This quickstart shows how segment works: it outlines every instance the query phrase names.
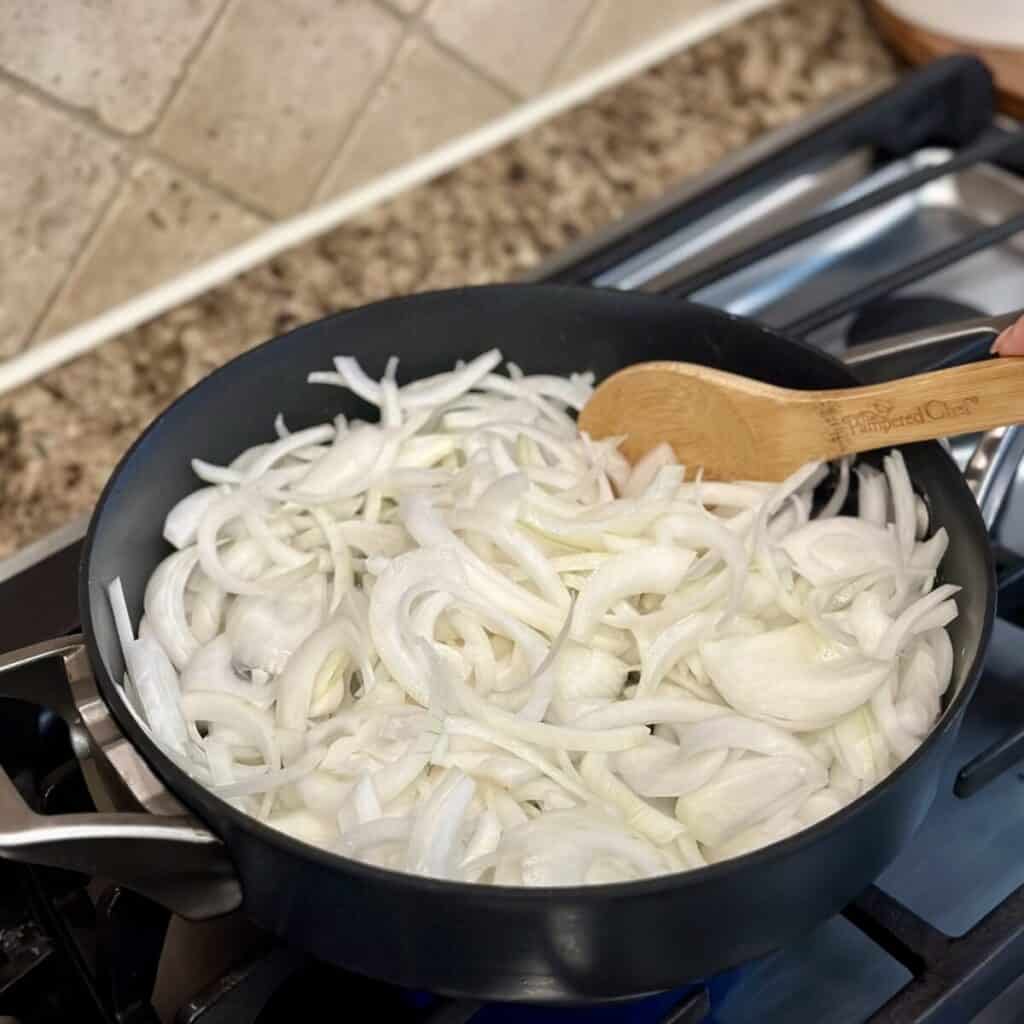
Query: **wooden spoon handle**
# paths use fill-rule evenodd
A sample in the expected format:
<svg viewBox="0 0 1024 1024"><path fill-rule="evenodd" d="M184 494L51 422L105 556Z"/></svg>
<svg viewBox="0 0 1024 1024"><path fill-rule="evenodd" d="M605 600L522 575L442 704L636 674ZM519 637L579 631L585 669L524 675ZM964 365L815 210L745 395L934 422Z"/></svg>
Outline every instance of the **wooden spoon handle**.
<svg viewBox="0 0 1024 1024"><path fill-rule="evenodd" d="M932 439L1024 422L1024 358L1005 357L992 359L873 385L836 391L815 391L807 397L817 405L817 413L837 454L851 454L885 446Z"/></svg>

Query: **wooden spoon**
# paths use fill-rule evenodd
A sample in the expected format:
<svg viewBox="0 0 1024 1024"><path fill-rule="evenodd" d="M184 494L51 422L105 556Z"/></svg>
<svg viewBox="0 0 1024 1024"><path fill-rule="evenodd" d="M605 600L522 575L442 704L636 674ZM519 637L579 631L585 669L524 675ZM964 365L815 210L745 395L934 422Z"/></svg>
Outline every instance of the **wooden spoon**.
<svg viewBox="0 0 1024 1024"><path fill-rule="evenodd" d="M662 442L668 443L683 466L704 468L705 478L780 481L806 462L1024 422L1024 358L1001 357L868 386L825 390L798 390L773 386L749 378L690 363L653 361L628 367L603 380L581 412L578 426L595 438L625 435L621 451L633 463ZM1013 321L1017 314L971 324L994 330ZM936 329L936 340L949 338L950 330Z"/></svg>

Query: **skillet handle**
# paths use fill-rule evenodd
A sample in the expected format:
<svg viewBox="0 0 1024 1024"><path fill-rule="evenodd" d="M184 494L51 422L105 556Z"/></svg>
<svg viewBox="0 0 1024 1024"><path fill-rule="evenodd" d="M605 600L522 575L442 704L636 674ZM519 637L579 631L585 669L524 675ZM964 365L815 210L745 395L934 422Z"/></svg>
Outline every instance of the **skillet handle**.
<svg viewBox="0 0 1024 1024"><path fill-rule="evenodd" d="M106 879L139 892L182 917L198 921L228 913L241 905L241 886L221 841L176 804L118 729L96 689L81 635L53 639L0 656L0 697L26 701L54 709L68 723L74 751L86 772L128 789L128 802L166 813L119 812L49 815L36 814L26 803L5 770L0 765L0 858L76 871ZM55 658L62 659L64 672L39 675L16 671Z"/></svg>
<svg viewBox="0 0 1024 1024"><path fill-rule="evenodd" d="M859 344L848 349L841 358L848 365L858 367L885 359L909 354L915 356L928 352L936 354L951 344L961 345L973 338L984 337L994 339L1024 315L1024 309L1018 309L1007 313L991 316L983 316L950 324L926 328Z"/></svg>

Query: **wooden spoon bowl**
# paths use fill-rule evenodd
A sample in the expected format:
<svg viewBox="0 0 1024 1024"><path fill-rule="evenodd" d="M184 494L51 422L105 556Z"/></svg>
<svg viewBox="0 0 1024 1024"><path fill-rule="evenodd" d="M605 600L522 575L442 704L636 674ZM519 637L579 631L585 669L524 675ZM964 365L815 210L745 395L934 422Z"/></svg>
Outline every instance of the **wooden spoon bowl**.
<svg viewBox="0 0 1024 1024"><path fill-rule="evenodd" d="M806 391L782 388L703 366L680 362L650 362L629 367L603 380L579 416L579 426L594 438L625 435L622 451L632 463L661 443L669 443L680 462L712 479L782 480L806 462L1024 422L1024 358L992 358L976 363L863 387Z"/></svg>

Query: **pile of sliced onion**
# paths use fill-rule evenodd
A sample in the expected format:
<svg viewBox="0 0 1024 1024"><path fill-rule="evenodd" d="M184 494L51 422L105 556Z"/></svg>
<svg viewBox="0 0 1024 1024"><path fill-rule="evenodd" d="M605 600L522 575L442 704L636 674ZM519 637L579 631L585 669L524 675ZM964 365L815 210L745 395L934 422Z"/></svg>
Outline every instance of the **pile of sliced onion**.
<svg viewBox="0 0 1024 1024"><path fill-rule="evenodd" d="M228 466L193 463L202 486L169 511L163 533L174 549L150 577L136 635L118 581L109 590L127 667L125 697L150 735L194 778L246 813L304 841L387 868L473 882L512 885L568 885L629 880L718 862L791 835L841 808L884 778L919 745L936 720L952 673L953 650L945 628L956 615L955 586L935 584L947 537L941 529L926 539L927 517L898 452L886 457L883 471L860 465L853 499L848 463L835 468L829 501L814 501L829 467L810 464L782 484L704 482L661 447L630 468L614 439L595 441L577 431L574 415L591 394L591 376L526 375L492 351L439 376L398 386L395 360L377 381L346 357L310 382L353 392L380 410L379 423L337 420L292 433L278 417L274 439L243 452Z"/></svg>

